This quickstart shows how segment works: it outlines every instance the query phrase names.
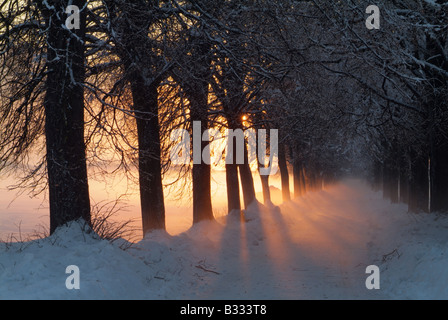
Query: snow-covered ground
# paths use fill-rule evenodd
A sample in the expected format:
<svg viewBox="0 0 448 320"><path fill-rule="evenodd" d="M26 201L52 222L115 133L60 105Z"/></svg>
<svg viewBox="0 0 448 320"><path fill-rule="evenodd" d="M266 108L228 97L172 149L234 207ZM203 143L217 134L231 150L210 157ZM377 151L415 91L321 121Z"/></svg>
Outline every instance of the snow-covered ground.
<svg viewBox="0 0 448 320"><path fill-rule="evenodd" d="M301 199L270 208L253 206L245 214L245 222L231 215L219 218L216 222L203 222L175 236L162 232L153 232L124 252L117 242L111 243L81 231L80 224L74 223L48 238L24 243L0 244L0 299L404 299L448 299L448 260L447 253L448 231L448 219L445 215L408 214L405 205L392 205L360 181L348 180L320 192L310 193ZM368 290L364 283L368 276L365 272L368 265L377 265L380 270L380 290ZM80 289L67 290L66 279L73 275L65 273L68 265L75 265L79 268Z"/></svg>

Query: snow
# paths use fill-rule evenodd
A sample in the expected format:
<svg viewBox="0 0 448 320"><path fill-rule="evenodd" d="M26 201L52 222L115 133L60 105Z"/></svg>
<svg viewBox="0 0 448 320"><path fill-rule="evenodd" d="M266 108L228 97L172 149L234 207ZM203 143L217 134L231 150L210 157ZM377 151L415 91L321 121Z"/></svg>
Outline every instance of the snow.
<svg viewBox="0 0 448 320"><path fill-rule="evenodd" d="M448 239L448 217L441 214L408 214L405 205L391 204L359 180L347 180L323 191L308 194L300 199L283 204L279 207L254 204L245 212L244 221L231 214L220 218L213 222L203 222L176 236L160 231L150 233L142 240L125 250L119 248L120 241L111 243L101 239L92 232L85 233L82 222L74 222L47 238L33 241L0 244L0 299L256 299L448 299L447 245ZM380 290L368 290L364 284L368 276L365 272L368 265L377 265L380 270ZM67 290L65 283L70 274L65 273L68 265L77 265L80 271L80 289Z"/></svg>

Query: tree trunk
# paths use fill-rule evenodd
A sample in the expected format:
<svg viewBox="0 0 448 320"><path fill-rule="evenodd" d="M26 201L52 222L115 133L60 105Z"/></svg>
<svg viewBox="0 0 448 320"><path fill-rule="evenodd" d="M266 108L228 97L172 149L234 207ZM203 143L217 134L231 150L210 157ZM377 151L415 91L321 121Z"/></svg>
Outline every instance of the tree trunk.
<svg viewBox="0 0 448 320"><path fill-rule="evenodd" d="M238 165L241 182L243 194L243 198L245 209L247 209L249 205L253 203L256 199L254 184L253 178L248 158L248 153L247 144L244 140L244 163Z"/></svg>
<svg viewBox="0 0 448 320"><path fill-rule="evenodd" d="M405 203L408 204L409 202L409 173L407 169L406 157L402 157L402 160L400 164L400 172L399 176L400 190L399 199L401 203Z"/></svg>
<svg viewBox="0 0 448 320"><path fill-rule="evenodd" d="M296 152L294 155L293 164L293 173L294 193L294 198L298 198L298 197L302 196L303 192L302 175L302 165L300 159L299 161L299 156Z"/></svg>
<svg viewBox="0 0 448 320"><path fill-rule="evenodd" d="M415 212L417 213L423 211L428 213L428 183L428 160L426 157L413 155L411 159L412 159L411 172L410 178L409 199L409 203L408 210L411 212Z"/></svg>
<svg viewBox="0 0 448 320"><path fill-rule="evenodd" d="M137 127L139 155L138 164L143 236L151 230L160 229L165 229L165 212L161 166L161 144L158 114L158 86L160 82L154 75L152 69L155 59L152 49L152 44L148 39L147 30L149 17L140 11L139 2L117 3L118 8L109 6L113 16L118 16L118 12L125 11L126 18L120 18L120 22L116 27L120 34L122 41L117 44L117 51L124 65L126 78L130 84Z"/></svg>
<svg viewBox="0 0 448 320"><path fill-rule="evenodd" d="M48 4L56 9L49 9L45 7L43 11L48 25L47 47L47 67L48 71L44 104L46 120L45 125L50 212L50 231L51 235L58 227L71 221L82 218L90 225L90 205L84 134L84 107L83 84L85 76L84 61L84 44L82 40L85 39L85 11L80 12L80 29L69 30L65 28L65 10L69 1L49 1ZM81 8L85 6L85 0L75 0L71 3Z"/></svg>
<svg viewBox="0 0 448 320"><path fill-rule="evenodd" d="M263 199L263 203L266 205L268 205L272 204L271 196L270 192L269 181L269 176L267 175L260 175L261 182L262 186Z"/></svg>
<svg viewBox="0 0 448 320"><path fill-rule="evenodd" d="M385 199L389 199L390 201L391 195L391 176L390 169L387 162L387 159L386 159L384 164L383 165L383 183L382 187L383 193L383 198Z"/></svg>
<svg viewBox="0 0 448 320"><path fill-rule="evenodd" d="M304 167L300 161L298 161L294 160L293 167L294 192L294 198L300 197L306 194L307 187L306 182L305 171Z"/></svg>
<svg viewBox="0 0 448 320"><path fill-rule="evenodd" d="M211 78L211 46L205 35L192 33L189 37L190 43L189 51L191 55L187 61L194 59L195 64L189 65L185 65L186 70L181 81L183 81L182 85L187 95L190 102L190 120L194 128L194 121L200 121L200 126L193 131L193 161L192 175L193 195L193 223L197 223L204 220L210 220L214 219L212 206L211 191L211 170L210 159L210 154L204 155L202 153L209 143L208 141L202 141L202 134L209 128L208 107L208 100L209 94L208 89ZM194 150L195 146L200 146L200 150Z"/></svg>
<svg viewBox="0 0 448 320"><path fill-rule="evenodd" d="M433 155L431 159L432 176L431 181L432 181L431 198L431 211L448 211L448 146L446 145L444 146L438 146Z"/></svg>
<svg viewBox="0 0 448 320"><path fill-rule="evenodd" d="M165 229L165 211L163 189L161 167L160 130L158 116L158 99L157 84L145 85L144 81L141 77L135 76L131 81L131 86L133 98L134 108L136 112L136 118L138 134L139 156L139 178L142 220L143 234L155 229Z"/></svg>
<svg viewBox="0 0 448 320"><path fill-rule="evenodd" d="M193 121L200 121L200 126L194 129L193 139L199 140L193 143L193 148L194 159L192 171L193 197L193 223L197 223L204 220L214 220L212 205L211 194L211 166L205 162L202 153L204 149L210 142L202 141L202 133L208 129L207 108L207 96L200 102L195 99L191 99L190 103L192 104L191 119ZM193 110L198 107L200 104L202 107L202 113L198 110ZM194 146L200 146L200 150L195 150ZM207 154L206 157L210 158L210 154ZM208 158L208 163L210 163Z"/></svg>
<svg viewBox="0 0 448 320"><path fill-rule="evenodd" d="M269 180L269 175L265 175L261 174L261 169L266 168L265 163L261 162L260 163L259 155L258 142L256 151L257 150L256 154L257 158L258 168L260 178L262 187L263 199L263 203L266 205L272 204L270 191Z"/></svg>
<svg viewBox="0 0 448 320"><path fill-rule="evenodd" d="M390 184L391 182L390 193L390 198L392 203L398 203L399 201L399 172L397 168L396 167L392 167L394 168L391 168L391 177Z"/></svg>
<svg viewBox="0 0 448 320"><path fill-rule="evenodd" d="M233 157L227 161L225 166L226 170L226 185L227 191L228 211L229 213L235 210L241 213L241 208L239 188L238 171L238 166L236 163L236 152L233 152ZM233 144L233 150L235 150L236 145L235 140L237 138L233 137L228 141L228 145Z"/></svg>
<svg viewBox="0 0 448 320"><path fill-rule="evenodd" d="M279 167L281 178L282 194L282 198L284 202L291 200L290 190L289 183L289 174L287 166L286 158L285 147L282 143L280 146L279 144Z"/></svg>
<svg viewBox="0 0 448 320"><path fill-rule="evenodd" d="M373 189L374 191L378 191L382 190L383 176L383 167L380 161L375 161L373 171L374 169L373 176Z"/></svg>
<svg viewBox="0 0 448 320"><path fill-rule="evenodd" d="M301 194L304 195L306 194L309 189L309 180L308 178L304 163L303 165L302 163L299 177L300 177L301 190Z"/></svg>
<svg viewBox="0 0 448 320"><path fill-rule="evenodd" d="M384 198L390 199L392 203L397 203L398 199L399 171L396 162L396 157L395 153L388 152L390 153L386 157L384 164L383 175L383 194Z"/></svg>
<svg viewBox="0 0 448 320"><path fill-rule="evenodd" d="M391 158L389 159L391 170L391 202L393 203L397 203L399 202L400 170L399 158L401 155L399 151L398 143L394 139L393 148L393 149L391 153Z"/></svg>
<svg viewBox="0 0 448 320"><path fill-rule="evenodd" d="M214 218L211 199L211 169L209 165L203 164L193 165L192 173L193 185L193 224L204 220L213 220Z"/></svg>

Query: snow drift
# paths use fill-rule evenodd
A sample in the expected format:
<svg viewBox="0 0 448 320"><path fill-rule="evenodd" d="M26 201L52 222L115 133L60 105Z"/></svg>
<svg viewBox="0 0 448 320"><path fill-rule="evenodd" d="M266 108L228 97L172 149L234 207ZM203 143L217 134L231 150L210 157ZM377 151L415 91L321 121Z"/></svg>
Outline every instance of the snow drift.
<svg viewBox="0 0 448 320"><path fill-rule="evenodd" d="M278 207L266 207L255 203L246 211L243 220L230 214L212 222L203 222L174 237L162 231L153 232L125 251L119 248L119 243L103 240L93 233L83 232L82 223L74 222L47 238L24 243L4 243L0 245L0 299L403 299L447 299L448 295L446 284L448 280L446 249L448 220L444 215L409 215L404 205L392 205L359 181L349 180L321 191L309 194L299 200L286 203ZM381 271L380 290L368 290L365 285L367 276L365 272L367 265L378 265ZM80 271L80 289L68 290L65 284L67 278L66 267L70 265L77 265Z"/></svg>

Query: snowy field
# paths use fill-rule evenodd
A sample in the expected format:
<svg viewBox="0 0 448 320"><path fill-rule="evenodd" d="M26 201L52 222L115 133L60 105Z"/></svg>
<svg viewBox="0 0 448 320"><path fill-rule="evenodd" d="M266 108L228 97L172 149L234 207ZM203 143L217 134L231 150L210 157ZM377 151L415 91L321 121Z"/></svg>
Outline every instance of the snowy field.
<svg viewBox="0 0 448 320"><path fill-rule="evenodd" d="M309 194L299 200L270 208L253 206L246 212L244 224L232 216L221 217L215 222L203 222L184 232L174 236L163 232L154 232L125 251L118 248L118 241L112 244L93 235L82 233L78 222L60 230L49 238L24 243L0 244L0 299L448 299L448 293L448 219L445 215L408 214L405 205L393 205L383 200L381 194L373 192L364 184L356 180L348 180L323 191ZM368 265L377 265L380 270L380 289L367 290L365 283L368 276L365 272ZM79 267L80 288L71 290L66 288L66 268L69 264Z"/></svg>

